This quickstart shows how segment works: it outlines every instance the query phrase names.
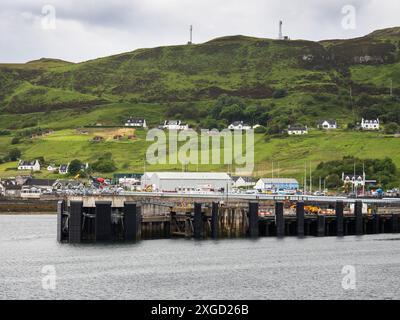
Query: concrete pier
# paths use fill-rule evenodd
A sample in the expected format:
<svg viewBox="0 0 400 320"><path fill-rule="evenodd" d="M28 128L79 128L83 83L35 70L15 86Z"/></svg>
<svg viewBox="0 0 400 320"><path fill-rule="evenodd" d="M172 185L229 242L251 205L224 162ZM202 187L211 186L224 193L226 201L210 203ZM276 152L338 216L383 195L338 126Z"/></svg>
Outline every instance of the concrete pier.
<svg viewBox="0 0 400 320"><path fill-rule="evenodd" d="M302 237L307 236L334 236L359 235L375 233L398 233L400 229L400 206L387 206L381 207L374 205L369 208L360 199L348 204L340 200L325 205L302 200L294 201L283 200L277 201L245 201L229 203L222 201L179 203L163 202L148 203L144 204L140 201L118 201L98 200L86 207L84 201L74 200L60 201L57 206L57 241L75 243L100 241L132 241L169 238L174 237L201 239L216 239L246 237L253 238L275 236L279 237L290 236ZM313 208L318 207L318 214ZM146 209L143 215L143 205Z"/></svg>

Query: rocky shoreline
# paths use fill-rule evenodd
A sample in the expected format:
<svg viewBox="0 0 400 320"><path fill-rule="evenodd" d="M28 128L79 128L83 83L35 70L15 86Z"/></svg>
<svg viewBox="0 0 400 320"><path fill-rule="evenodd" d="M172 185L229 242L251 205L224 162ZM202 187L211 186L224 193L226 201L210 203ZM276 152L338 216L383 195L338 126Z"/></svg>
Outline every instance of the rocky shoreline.
<svg viewBox="0 0 400 320"><path fill-rule="evenodd" d="M7 214L7 215L11 214L15 215L20 214L33 214L37 215L42 214L55 214L57 211L57 200L36 200L8 199L0 199L0 214Z"/></svg>

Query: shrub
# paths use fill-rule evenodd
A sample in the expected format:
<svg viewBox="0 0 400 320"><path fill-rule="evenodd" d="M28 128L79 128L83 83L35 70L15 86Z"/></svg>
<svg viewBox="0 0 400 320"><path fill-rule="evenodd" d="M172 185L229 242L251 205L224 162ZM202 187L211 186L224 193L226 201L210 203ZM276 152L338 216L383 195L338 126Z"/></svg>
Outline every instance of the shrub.
<svg viewBox="0 0 400 320"><path fill-rule="evenodd" d="M283 98L287 96L287 92L286 89L278 89L274 91L272 96L274 99L278 99Z"/></svg>
<svg viewBox="0 0 400 320"><path fill-rule="evenodd" d="M71 161L68 170L69 174L74 175L78 174L81 171L82 163L80 160L76 159L75 159Z"/></svg>
<svg viewBox="0 0 400 320"><path fill-rule="evenodd" d="M93 170L98 172L107 173L112 172L116 170L116 166L114 161L111 159L101 159L92 164L92 166Z"/></svg>
<svg viewBox="0 0 400 320"><path fill-rule="evenodd" d="M387 134L394 134L398 132L399 130L399 126L395 123L390 123L386 125L385 128L384 132Z"/></svg>
<svg viewBox="0 0 400 320"><path fill-rule="evenodd" d="M256 133L260 134L265 133L267 129L263 126L260 126L254 129L255 134Z"/></svg>
<svg viewBox="0 0 400 320"><path fill-rule="evenodd" d="M8 130L0 130L0 136L4 136L9 135L12 133Z"/></svg>
<svg viewBox="0 0 400 320"><path fill-rule="evenodd" d="M13 149L9 151L8 158L10 161L14 161L18 160L21 156L21 151L18 149Z"/></svg>
<svg viewBox="0 0 400 320"><path fill-rule="evenodd" d="M20 143L20 139L18 137L14 137L11 141L11 144L14 145L19 144Z"/></svg>

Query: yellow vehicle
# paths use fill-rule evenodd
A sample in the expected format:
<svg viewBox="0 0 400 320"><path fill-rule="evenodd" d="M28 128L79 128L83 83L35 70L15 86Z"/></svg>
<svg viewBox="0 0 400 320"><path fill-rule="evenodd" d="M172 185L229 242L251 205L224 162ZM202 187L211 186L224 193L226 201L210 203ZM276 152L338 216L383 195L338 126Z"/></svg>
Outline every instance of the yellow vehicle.
<svg viewBox="0 0 400 320"><path fill-rule="evenodd" d="M313 206L310 205L306 206L305 205L304 210L305 212L311 214L320 214L321 212L321 208L317 206ZM292 209L296 209L296 204L293 204L289 207Z"/></svg>

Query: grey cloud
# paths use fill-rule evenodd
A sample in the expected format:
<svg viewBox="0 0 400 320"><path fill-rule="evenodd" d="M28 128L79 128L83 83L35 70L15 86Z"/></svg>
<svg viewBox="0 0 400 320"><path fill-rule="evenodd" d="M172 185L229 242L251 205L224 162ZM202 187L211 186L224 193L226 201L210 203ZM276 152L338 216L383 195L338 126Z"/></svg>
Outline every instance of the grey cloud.
<svg viewBox="0 0 400 320"><path fill-rule="evenodd" d="M2 0L0 4L0 29L2 33L0 40L0 62L21 62L42 57L52 57L75 61L80 61L131 50L142 47L185 43L188 39L188 25L194 24L194 42L203 42L219 36L238 34L275 38L278 32L277 24L280 19L284 19L284 33L295 39L303 39L318 40L330 38L346 38L364 35L378 28L388 27L398 24L399 1L395 0L279 0L144 0L42 0ZM41 30L40 23L42 18L41 7L46 4L52 5L56 8L57 20L57 30ZM357 28L353 30L346 30L341 27L342 7L349 4L357 8Z"/></svg>

